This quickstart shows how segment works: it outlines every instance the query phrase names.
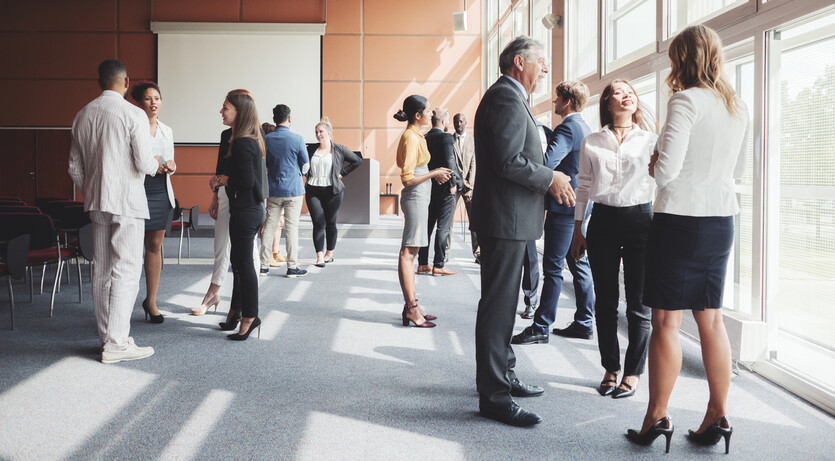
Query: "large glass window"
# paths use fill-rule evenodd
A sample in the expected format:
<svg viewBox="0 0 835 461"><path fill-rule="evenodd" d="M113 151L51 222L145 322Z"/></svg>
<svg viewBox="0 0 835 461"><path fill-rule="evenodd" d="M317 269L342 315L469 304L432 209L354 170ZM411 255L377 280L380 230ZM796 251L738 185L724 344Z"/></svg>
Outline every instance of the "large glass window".
<svg viewBox="0 0 835 461"><path fill-rule="evenodd" d="M551 38L551 31L546 28L541 22L541 18L547 14L551 13L551 0L533 0L531 7L531 36L535 39L543 43L544 47L543 55L549 63L548 67L550 72L546 75L546 79L539 83L536 90L533 94L531 100L533 105L546 101L550 101L552 98L553 87L552 83L553 79L552 74L553 68L550 64L550 60L552 55ZM551 112L549 109L548 114L549 121Z"/></svg>
<svg viewBox="0 0 835 461"><path fill-rule="evenodd" d="M750 0L669 0L669 36L673 36L677 32L694 23L701 22L710 17L715 16L734 7L747 3Z"/></svg>
<svg viewBox="0 0 835 461"><path fill-rule="evenodd" d="M530 27L530 13L528 0L519 1L513 11L514 29L514 38L523 35L530 35L529 31Z"/></svg>
<svg viewBox="0 0 835 461"><path fill-rule="evenodd" d="M500 74L498 63L498 59L500 51L498 41L498 34L492 34L488 40L487 55L487 86L492 85L498 78Z"/></svg>
<svg viewBox="0 0 835 461"><path fill-rule="evenodd" d="M657 41L655 24L656 12L656 0L606 0L605 31L606 39L606 54L608 67L617 67L620 63L616 62L650 53L654 50L653 44Z"/></svg>
<svg viewBox="0 0 835 461"><path fill-rule="evenodd" d="M752 307L753 247L753 191L754 169L754 124L749 122L745 154L746 158L744 176L735 182L736 196L740 206L740 212L735 218L735 230L734 243L728 264L723 301L725 307L749 316L756 313ZM754 55L748 55L726 63L725 74L746 106L750 119L753 115L754 105Z"/></svg>
<svg viewBox="0 0 835 461"><path fill-rule="evenodd" d="M498 18L498 0L488 0L485 2L487 25L487 30L491 30L496 23Z"/></svg>
<svg viewBox="0 0 835 461"><path fill-rule="evenodd" d="M770 101L779 111L779 145L769 145L768 180L766 200L768 229L766 234L767 308L769 326L776 322L776 334L770 337L769 349L772 360L814 379L825 389L835 390L835 311L832 306L835 295L835 135L835 30L831 26L835 14L830 13L816 20L776 30L771 35L771 77L779 81L779 91L769 95Z"/></svg>
<svg viewBox="0 0 835 461"><path fill-rule="evenodd" d="M577 79L591 75L597 70L598 29L597 25L598 11L598 2L585 0L567 0L566 5L566 19L564 25L566 32L565 48L566 56L566 79Z"/></svg>

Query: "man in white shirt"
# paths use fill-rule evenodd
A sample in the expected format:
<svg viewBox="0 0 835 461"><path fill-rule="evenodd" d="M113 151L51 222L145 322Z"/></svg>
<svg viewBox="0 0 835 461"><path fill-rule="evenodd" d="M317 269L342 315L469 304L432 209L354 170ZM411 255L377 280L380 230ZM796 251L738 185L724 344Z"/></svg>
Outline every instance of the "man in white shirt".
<svg viewBox="0 0 835 461"><path fill-rule="evenodd" d="M138 347L130 336L130 318L139 288L142 265L144 222L149 216L144 184L145 174L154 175L165 167L152 156L149 120L143 111L125 100L124 96L130 86L125 65L114 58L101 62L98 71L102 94L82 109L75 117L72 128L72 140L69 162L69 173L75 185L83 193L85 211L89 211L93 225L95 270L92 277L93 297L103 364L145 358L155 353L152 347Z"/></svg>
<svg viewBox="0 0 835 461"><path fill-rule="evenodd" d="M466 133L467 120L465 114L459 113L453 117L454 135L454 151L458 168L461 174L463 186L458 192L458 197L463 197L465 208L467 213L468 221L470 218L472 197L476 171L474 138ZM472 250L476 263L480 263L480 251L476 234L475 232L471 231L471 238ZM452 226L453 222L450 222L451 229L447 243L447 250L451 247ZM456 208L458 202L456 197Z"/></svg>

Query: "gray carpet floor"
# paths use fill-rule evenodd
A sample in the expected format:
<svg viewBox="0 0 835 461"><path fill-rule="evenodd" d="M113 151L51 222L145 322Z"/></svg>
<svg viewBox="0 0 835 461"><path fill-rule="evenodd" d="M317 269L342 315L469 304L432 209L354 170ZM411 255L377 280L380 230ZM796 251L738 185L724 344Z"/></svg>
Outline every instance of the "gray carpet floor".
<svg viewBox="0 0 835 461"><path fill-rule="evenodd" d="M188 309L198 305L209 284L211 248L210 238L192 238L192 257L176 264L176 239L166 239L166 262L157 300L166 321L161 325L146 323L140 303L144 297L144 279L133 315L131 333L139 345L152 345L156 351L152 358L110 365L100 364L90 288L85 268L84 301L79 304L75 279L57 295L54 318L48 316L49 294L36 295L31 305L25 285L14 284L18 302L16 331L9 330L7 295L0 295L0 460L117 459L437 460L570 459L662 459L663 438L650 447L633 446L623 437L626 429L640 426L648 397L645 379L634 398L616 400L599 396L594 389L603 375L595 342L552 337L549 345L516 346L520 379L547 388L544 396L516 401L543 417L543 423L531 429L511 428L478 416L474 376L474 327L479 290L479 271L460 232L456 232L449 267L461 271L453 277L416 276L420 303L439 318L435 329L405 328L399 325L402 302L396 268L399 234L377 227L372 232L341 239L333 262L325 268L313 267L313 248L308 236L301 239L301 262L311 273L303 278L285 279L283 267L260 279L262 334L245 342L229 342L216 325L226 314L231 293L231 272L221 291L223 300L217 313L194 318ZM729 417L735 428L728 457L719 446L706 448L690 445L683 435L701 422L708 393L697 343L683 337L684 365L671 400L670 414L676 426L669 459L834 459L835 419L744 368L732 380ZM570 322L574 297L568 271L556 325ZM517 332L530 323L519 318Z"/></svg>

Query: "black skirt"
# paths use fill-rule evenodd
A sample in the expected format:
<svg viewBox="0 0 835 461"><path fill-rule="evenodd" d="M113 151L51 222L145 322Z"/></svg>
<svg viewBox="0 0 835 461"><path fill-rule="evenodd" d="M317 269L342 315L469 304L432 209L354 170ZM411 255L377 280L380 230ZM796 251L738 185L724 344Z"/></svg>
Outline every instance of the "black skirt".
<svg viewBox="0 0 835 461"><path fill-rule="evenodd" d="M707 308L721 308L727 266L734 235L733 217L697 217L655 213L650 229L647 253L643 303L652 308L667 310L703 310Z"/></svg>
<svg viewBox="0 0 835 461"><path fill-rule="evenodd" d="M171 207L167 190L165 174L158 174L154 176L146 175L144 186L148 203L149 213L150 218L145 221L145 230L165 230L171 227Z"/></svg>

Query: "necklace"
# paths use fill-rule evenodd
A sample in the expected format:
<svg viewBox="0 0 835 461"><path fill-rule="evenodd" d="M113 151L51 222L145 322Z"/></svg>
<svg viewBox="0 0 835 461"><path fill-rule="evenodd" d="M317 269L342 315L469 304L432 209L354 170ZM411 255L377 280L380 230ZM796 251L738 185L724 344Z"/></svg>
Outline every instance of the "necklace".
<svg viewBox="0 0 835 461"><path fill-rule="evenodd" d="M612 128L629 128L629 129L633 128L634 125L624 126L618 126L612 125Z"/></svg>

